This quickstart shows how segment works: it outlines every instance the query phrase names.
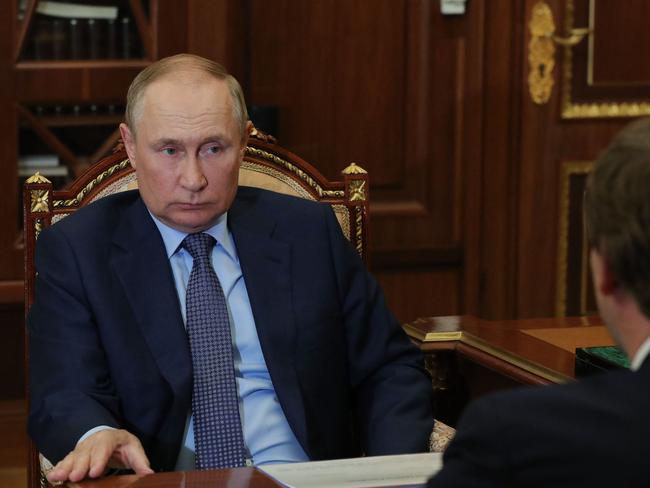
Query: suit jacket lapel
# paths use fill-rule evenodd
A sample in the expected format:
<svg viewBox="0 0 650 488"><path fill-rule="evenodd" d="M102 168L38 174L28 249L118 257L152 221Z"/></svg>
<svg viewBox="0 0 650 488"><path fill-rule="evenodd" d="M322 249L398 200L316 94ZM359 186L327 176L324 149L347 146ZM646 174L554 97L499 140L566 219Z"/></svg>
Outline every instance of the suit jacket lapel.
<svg viewBox="0 0 650 488"><path fill-rule="evenodd" d="M296 334L292 302L291 279L290 245L274 237L275 222L266 216L261 216L256 209L254 200L237 197L229 211L229 226L234 238L260 342L267 366L277 395L291 428L305 451L309 454L303 400L294 364Z"/></svg>
<svg viewBox="0 0 650 488"><path fill-rule="evenodd" d="M178 397L188 399L188 409L191 396L191 359L188 342L183 323L172 273L161 238L141 199L137 200L128 211L114 235L111 265L122 283L134 314L156 362L162 374Z"/></svg>

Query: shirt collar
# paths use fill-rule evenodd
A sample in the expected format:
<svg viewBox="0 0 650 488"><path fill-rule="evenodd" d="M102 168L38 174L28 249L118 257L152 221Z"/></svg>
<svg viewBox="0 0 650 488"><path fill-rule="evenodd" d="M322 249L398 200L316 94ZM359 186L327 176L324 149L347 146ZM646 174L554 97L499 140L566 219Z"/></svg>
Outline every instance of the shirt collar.
<svg viewBox="0 0 650 488"><path fill-rule="evenodd" d="M650 337L648 337L640 346L631 362L630 366L631 370L636 371L639 369L650 352Z"/></svg>
<svg viewBox="0 0 650 488"><path fill-rule="evenodd" d="M237 263L237 254L232 237L227 225L227 212L221 215L213 226L203 232L210 235L217 241L217 245L221 246L229 257ZM168 258L175 254L180 247L183 240L188 234L173 228L162 222L150 212L149 212L160 233L163 240Z"/></svg>

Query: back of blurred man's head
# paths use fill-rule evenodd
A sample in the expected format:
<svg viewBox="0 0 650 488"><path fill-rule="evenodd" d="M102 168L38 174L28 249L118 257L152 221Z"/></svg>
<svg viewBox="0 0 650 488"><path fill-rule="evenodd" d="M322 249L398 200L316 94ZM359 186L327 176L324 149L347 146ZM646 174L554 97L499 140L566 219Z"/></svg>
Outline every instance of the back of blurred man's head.
<svg viewBox="0 0 650 488"><path fill-rule="evenodd" d="M598 160L592 173L589 178L585 200L585 212L589 244L602 256L618 286L634 298L643 314L650 319L650 117L630 124L619 133Z"/></svg>

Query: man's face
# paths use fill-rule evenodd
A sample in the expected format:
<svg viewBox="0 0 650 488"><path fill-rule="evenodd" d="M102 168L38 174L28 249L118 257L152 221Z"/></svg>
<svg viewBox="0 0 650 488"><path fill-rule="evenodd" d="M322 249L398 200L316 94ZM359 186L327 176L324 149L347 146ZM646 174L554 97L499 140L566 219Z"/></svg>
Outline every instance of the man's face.
<svg viewBox="0 0 650 488"><path fill-rule="evenodd" d="M239 168L247 141L233 115L231 96L225 82L202 75L182 73L167 76L155 81L147 87L141 101L140 118L135 121L136 135L123 123L120 129L130 161L136 169L140 194L151 213L171 227L184 232L192 233L208 229L230 207L237 189Z"/></svg>

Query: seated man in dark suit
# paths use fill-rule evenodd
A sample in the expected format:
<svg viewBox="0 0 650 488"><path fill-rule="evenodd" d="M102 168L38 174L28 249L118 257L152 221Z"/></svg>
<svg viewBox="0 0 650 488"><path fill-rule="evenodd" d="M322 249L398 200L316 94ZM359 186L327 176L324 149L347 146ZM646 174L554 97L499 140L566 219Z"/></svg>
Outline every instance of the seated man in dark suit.
<svg viewBox="0 0 650 488"><path fill-rule="evenodd" d="M622 131L597 162L589 180L584 203L590 249L590 261L596 297L601 316L614 337L631 359L631 371L605 373L573 384L511 391L482 398L468 407L459 424L456 435L444 455L444 468L429 482L428 487L556 487L645 486L650 480L649 443L650 435L650 360L648 356L650 346L650 119L636 122Z"/></svg>
<svg viewBox="0 0 650 488"><path fill-rule="evenodd" d="M130 159L137 172L139 189L105 197L42 232L38 240L36 298L29 315L31 405L28 430L41 452L58 465L47 475L51 481L101 476L107 466L129 468L141 474L159 470L204 469L258 464L425 451L433 424L430 384L420 356L387 309L381 291L343 235L330 206L238 185L238 172L247 142L249 124L240 85L217 64L197 56L179 55L156 62L137 75L128 92L126 122L119 127Z"/></svg>

